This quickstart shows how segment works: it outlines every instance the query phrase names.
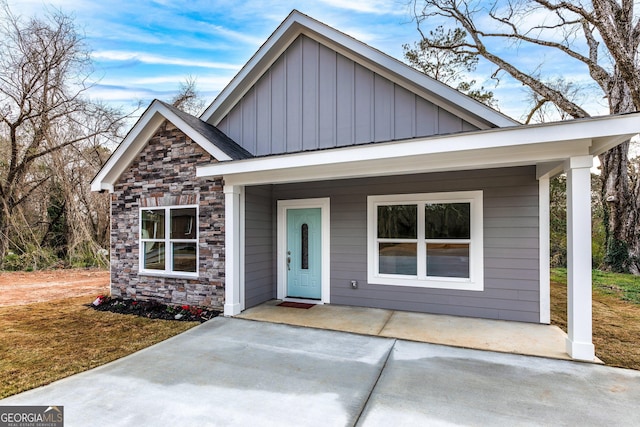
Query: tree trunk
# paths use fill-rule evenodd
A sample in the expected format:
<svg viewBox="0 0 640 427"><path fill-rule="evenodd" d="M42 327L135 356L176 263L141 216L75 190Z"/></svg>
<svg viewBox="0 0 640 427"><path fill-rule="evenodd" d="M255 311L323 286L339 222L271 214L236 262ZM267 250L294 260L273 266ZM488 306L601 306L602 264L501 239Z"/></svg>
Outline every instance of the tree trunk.
<svg viewBox="0 0 640 427"><path fill-rule="evenodd" d="M605 253L604 263L608 269L617 272L629 272L640 276L640 224L638 220L638 210L639 206L635 189L636 185L631 181L629 174L629 160L628 156L629 142L628 141L598 156L602 166L601 173L602 189L601 198L604 208L604 223L606 232ZM638 110L633 103L629 88L619 72L615 72L612 79L608 99L611 114L616 114L632 112Z"/></svg>
<svg viewBox="0 0 640 427"><path fill-rule="evenodd" d="M606 250L604 262L609 269L616 272L624 272L629 270L628 229L634 229L630 223L630 200L628 188L627 156L628 148L628 141L599 156L601 164L601 178L602 184L601 197L604 207L604 219L606 234L606 240L605 244Z"/></svg>
<svg viewBox="0 0 640 427"><path fill-rule="evenodd" d="M9 246L9 218L7 214L6 208L6 204L1 200L0 209L0 270L3 270L4 260L8 252Z"/></svg>

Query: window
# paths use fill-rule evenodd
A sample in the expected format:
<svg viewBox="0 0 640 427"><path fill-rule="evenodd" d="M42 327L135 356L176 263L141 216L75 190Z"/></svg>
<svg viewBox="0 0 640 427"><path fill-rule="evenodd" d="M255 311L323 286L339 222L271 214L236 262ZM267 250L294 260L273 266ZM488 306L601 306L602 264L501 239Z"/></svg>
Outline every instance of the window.
<svg viewBox="0 0 640 427"><path fill-rule="evenodd" d="M368 283L375 284L473 290L483 290L483 248L482 191L375 196L368 196Z"/></svg>
<svg viewBox="0 0 640 427"><path fill-rule="evenodd" d="M198 225L197 221L198 213L196 206L174 206L176 207L140 208L140 271L147 274L197 276L198 254L197 235Z"/></svg>

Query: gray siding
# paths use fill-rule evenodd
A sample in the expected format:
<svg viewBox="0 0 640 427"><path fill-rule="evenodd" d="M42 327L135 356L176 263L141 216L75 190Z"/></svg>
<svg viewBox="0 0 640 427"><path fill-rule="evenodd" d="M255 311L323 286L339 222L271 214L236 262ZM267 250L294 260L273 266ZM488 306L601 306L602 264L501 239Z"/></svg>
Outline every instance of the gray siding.
<svg viewBox="0 0 640 427"><path fill-rule="evenodd" d="M218 128L235 141L254 155L276 154L434 135L473 130L477 128L398 85L311 39L301 35L256 83L219 124Z"/></svg>
<svg viewBox="0 0 640 427"><path fill-rule="evenodd" d="M331 303L444 314L533 322L539 322L538 209L538 183L535 177L535 167L512 168L427 174L279 185L273 187L272 211L277 199L331 197ZM376 285L367 284L367 195L383 194L456 191L483 190L484 202L484 292ZM357 280L360 288L353 290L349 285L349 280ZM264 222L263 227L274 227ZM248 190L247 203L251 197Z"/></svg>
<svg viewBox="0 0 640 427"><path fill-rule="evenodd" d="M245 195L246 199L245 208L245 307L249 308L276 297L275 266L276 261L275 250L275 235L274 231L275 217L272 207L273 203L271 186L247 187Z"/></svg>

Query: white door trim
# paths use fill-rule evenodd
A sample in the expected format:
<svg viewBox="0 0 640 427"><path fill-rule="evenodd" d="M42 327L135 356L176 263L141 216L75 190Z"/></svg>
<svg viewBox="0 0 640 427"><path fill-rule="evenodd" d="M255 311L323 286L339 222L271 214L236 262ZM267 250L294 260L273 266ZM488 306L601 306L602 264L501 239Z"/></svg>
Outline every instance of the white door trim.
<svg viewBox="0 0 640 427"><path fill-rule="evenodd" d="M322 235L321 250L322 263L321 272L321 296L320 303L330 303L330 198L315 198L311 199L278 200L277 205L277 298L282 300L286 298L287 294L286 265L286 257L285 255L287 243L286 229L287 231L286 214L287 209L321 208L321 237Z"/></svg>

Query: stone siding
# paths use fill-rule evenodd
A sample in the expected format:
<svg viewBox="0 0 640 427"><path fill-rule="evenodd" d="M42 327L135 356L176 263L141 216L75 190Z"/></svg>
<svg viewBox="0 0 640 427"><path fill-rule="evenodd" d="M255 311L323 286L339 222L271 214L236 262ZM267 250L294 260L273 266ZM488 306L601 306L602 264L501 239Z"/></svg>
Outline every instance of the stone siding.
<svg viewBox="0 0 640 427"><path fill-rule="evenodd" d="M222 310L224 303L224 200L222 178L207 179L196 177L196 166L213 163L215 159L169 122L165 121L116 184L111 197L111 290L113 297L131 298L141 300L155 300L166 304L179 305L187 304L211 307ZM150 206L170 206L184 204L199 204L199 243L199 278L176 278L139 274L139 208Z"/></svg>

